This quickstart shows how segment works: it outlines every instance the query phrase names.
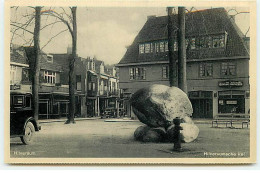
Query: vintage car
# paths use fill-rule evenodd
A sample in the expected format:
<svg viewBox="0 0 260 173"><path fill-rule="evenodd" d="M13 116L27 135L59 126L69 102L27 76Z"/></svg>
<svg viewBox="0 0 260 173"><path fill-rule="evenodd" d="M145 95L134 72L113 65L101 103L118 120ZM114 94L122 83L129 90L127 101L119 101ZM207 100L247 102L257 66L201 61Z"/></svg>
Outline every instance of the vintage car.
<svg viewBox="0 0 260 173"><path fill-rule="evenodd" d="M101 117L102 118L115 118L116 116L116 109L113 107L108 107L108 109L107 107Z"/></svg>
<svg viewBox="0 0 260 173"><path fill-rule="evenodd" d="M39 126L37 121L33 118L33 113L31 104L32 96L30 93L14 91L11 91L10 94L10 136L13 137L20 137L22 142L27 145L32 143L33 142L33 138L35 131L39 131L40 130L40 126Z"/></svg>

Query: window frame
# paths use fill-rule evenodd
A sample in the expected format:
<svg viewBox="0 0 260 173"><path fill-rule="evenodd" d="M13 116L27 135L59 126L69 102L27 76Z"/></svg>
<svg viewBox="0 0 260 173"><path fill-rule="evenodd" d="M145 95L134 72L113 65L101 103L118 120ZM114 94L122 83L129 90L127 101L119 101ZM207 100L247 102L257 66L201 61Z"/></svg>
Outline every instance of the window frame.
<svg viewBox="0 0 260 173"><path fill-rule="evenodd" d="M43 83L50 84L55 84L56 83L56 79L57 73L52 71L45 70L44 73L44 80L45 82ZM49 82L49 78L50 80L52 82ZM52 74L49 74L50 73Z"/></svg>
<svg viewBox="0 0 260 173"><path fill-rule="evenodd" d="M235 62L221 62L220 75L223 77L236 76L237 74L237 63ZM226 67L227 74L223 74L223 64L227 64L227 69ZM234 74L230 74L230 67L231 63L233 67L234 65Z"/></svg>
<svg viewBox="0 0 260 173"><path fill-rule="evenodd" d="M130 67L129 70L129 80L146 80L146 68L144 67Z"/></svg>
<svg viewBox="0 0 260 173"><path fill-rule="evenodd" d="M169 79L169 66L167 65L163 66L162 67L162 78L165 79Z"/></svg>
<svg viewBox="0 0 260 173"><path fill-rule="evenodd" d="M200 63L199 66L199 77L202 78L209 78L213 77L213 63L206 62L208 63ZM210 75L206 75L208 74L208 70L210 69ZM203 73L205 75L202 75L202 71Z"/></svg>

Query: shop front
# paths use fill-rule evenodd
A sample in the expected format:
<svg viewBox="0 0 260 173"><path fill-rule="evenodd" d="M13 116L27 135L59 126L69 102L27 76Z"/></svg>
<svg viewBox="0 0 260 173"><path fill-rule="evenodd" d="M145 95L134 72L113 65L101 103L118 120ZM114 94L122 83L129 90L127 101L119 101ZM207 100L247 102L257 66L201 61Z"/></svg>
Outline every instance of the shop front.
<svg viewBox="0 0 260 173"><path fill-rule="evenodd" d="M96 116L96 102L97 98L95 97L87 97L86 103L87 109L87 117L92 117Z"/></svg>
<svg viewBox="0 0 260 173"><path fill-rule="evenodd" d="M213 101L212 96L213 92L211 91L192 91L188 93L190 101L191 101L193 109L193 112L192 117L195 118L213 118Z"/></svg>
<svg viewBox="0 0 260 173"><path fill-rule="evenodd" d="M249 106L250 101L249 96L250 98L250 93L244 85L243 81L233 81L227 80L229 81L220 81L219 83L219 87L223 90L218 91L218 95L217 106L218 107L217 111L217 115L218 117L232 115L233 117L235 116L239 117L244 116L248 116L250 113L250 104Z"/></svg>
<svg viewBox="0 0 260 173"><path fill-rule="evenodd" d="M249 92L244 91L240 90L228 90L226 91L219 91L218 94L218 113L219 115L224 114L239 114L241 115L250 113L248 102L246 98L249 97L246 95L249 95Z"/></svg>

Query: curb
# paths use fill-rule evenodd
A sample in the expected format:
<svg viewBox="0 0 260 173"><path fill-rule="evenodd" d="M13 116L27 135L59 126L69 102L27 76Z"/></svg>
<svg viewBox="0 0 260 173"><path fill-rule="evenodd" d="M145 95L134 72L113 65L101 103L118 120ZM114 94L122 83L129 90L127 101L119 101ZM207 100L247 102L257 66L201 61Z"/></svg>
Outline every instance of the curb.
<svg viewBox="0 0 260 173"><path fill-rule="evenodd" d="M62 122L66 123L64 122L68 119L54 119L48 120L49 119L45 120L39 120L39 122L38 120L39 124L49 123ZM76 118L73 120L77 121L92 120L102 119L99 117L95 118Z"/></svg>

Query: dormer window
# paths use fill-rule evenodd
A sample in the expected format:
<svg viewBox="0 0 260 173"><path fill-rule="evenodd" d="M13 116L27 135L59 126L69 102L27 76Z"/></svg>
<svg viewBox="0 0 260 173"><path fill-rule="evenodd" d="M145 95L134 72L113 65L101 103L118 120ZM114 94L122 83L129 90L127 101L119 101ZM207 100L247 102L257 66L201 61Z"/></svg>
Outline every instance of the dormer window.
<svg viewBox="0 0 260 173"><path fill-rule="evenodd" d="M151 48L151 44L150 43L146 43L145 46L145 53L150 53Z"/></svg>
<svg viewBox="0 0 260 173"><path fill-rule="evenodd" d="M46 58L48 62L53 63L53 56L51 55L47 55L47 58Z"/></svg>
<svg viewBox="0 0 260 173"><path fill-rule="evenodd" d="M144 44L139 44L139 54L143 54L144 52Z"/></svg>

